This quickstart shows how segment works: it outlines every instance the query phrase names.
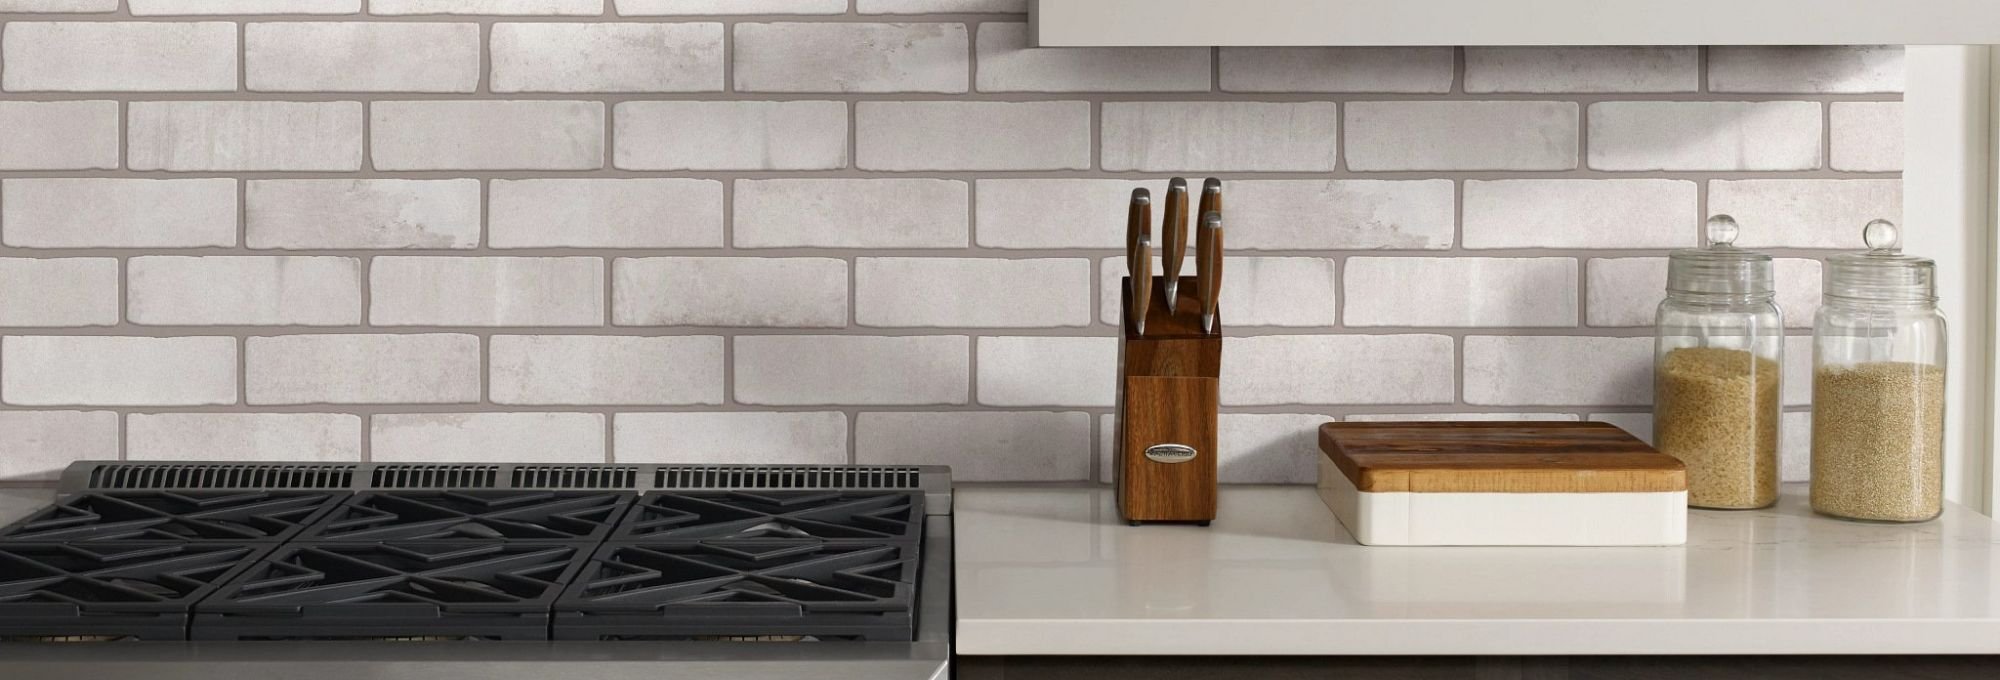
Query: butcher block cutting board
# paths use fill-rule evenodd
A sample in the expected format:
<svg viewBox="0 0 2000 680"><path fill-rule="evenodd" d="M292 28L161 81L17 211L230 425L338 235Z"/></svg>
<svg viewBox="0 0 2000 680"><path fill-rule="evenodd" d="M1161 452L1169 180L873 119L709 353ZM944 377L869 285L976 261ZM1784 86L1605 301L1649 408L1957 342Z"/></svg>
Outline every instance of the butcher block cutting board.
<svg viewBox="0 0 2000 680"><path fill-rule="evenodd" d="M1352 422L1322 425L1319 494L1360 543L1374 545L1678 545L1686 540L1686 478L1683 465L1613 425L1593 422Z"/></svg>

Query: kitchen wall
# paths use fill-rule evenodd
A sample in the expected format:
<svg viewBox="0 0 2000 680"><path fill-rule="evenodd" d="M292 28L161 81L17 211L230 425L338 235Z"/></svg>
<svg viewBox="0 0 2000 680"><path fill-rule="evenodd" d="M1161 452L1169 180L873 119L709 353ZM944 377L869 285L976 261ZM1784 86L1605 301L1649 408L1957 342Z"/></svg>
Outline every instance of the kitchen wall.
<svg viewBox="0 0 2000 680"><path fill-rule="evenodd" d="M1222 466L1226 482L1307 481L1316 423L1337 418L1513 417L1608 420L1647 433L1652 309L1663 283L1665 250L1696 245L1705 213L1734 213L1746 244L1778 254L1781 301L1796 329L1787 364L1803 369L1821 256L1855 246L1865 220L1901 214L1901 48L1026 49L1025 0L0 0L0 399L0 480L42 479L77 458L946 463L965 480L1106 480L1124 200L1135 185L1163 192L1169 176L1224 177L1228 201ZM1807 390L1801 369L1787 387L1787 477L1802 477Z"/></svg>

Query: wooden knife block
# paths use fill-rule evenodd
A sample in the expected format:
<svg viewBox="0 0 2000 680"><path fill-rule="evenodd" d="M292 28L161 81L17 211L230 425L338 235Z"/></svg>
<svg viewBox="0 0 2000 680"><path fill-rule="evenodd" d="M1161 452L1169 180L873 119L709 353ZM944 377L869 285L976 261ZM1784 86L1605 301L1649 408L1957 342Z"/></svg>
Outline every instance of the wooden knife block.
<svg viewBox="0 0 2000 680"><path fill-rule="evenodd" d="M1122 299L1124 333L1120 353L1116 448L1113 470L1120 515L1128 522L1190 522L1205 525L1215 518L1217 505L1217 429L1221 343L1221 319L1216 317L1211 334L1202 332L1194 277L1180 278L1179 297L1170 311L1163 278L1155 276L1144 336L1132 326L1130 278L1126 276ZM1194 449L1193 457L1175 456L1176 451L1157 447L1176 444Z"/></svg>

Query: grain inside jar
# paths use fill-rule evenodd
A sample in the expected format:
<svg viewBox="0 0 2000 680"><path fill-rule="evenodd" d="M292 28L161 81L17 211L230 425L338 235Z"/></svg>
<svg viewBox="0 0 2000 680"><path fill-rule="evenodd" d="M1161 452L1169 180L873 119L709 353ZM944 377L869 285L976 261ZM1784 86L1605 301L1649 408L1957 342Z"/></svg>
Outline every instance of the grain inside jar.
<svg viewBox="0 0 2000 680"><path fill-rule="evenodd" d="M1816 370L1813 394L1812 470L1811 504L1815 511L1847 518L1898 522L1925 521L1942 512L1943 431L1945 372L1935 365L1901 362L1871 362L1845 366L1827 366Z"/></svg>
<svg viewBox="0 0 2000 680"><path fill-rule="evenodd" d="M1655 448L1682 461L1687 467L1689 505L1702 508L1743 509L1767 507L1777 501L1780 368L1778 362L1743 350L1716 348L1681 348L1668 351L1659 364L1656 380Z"/></svg>

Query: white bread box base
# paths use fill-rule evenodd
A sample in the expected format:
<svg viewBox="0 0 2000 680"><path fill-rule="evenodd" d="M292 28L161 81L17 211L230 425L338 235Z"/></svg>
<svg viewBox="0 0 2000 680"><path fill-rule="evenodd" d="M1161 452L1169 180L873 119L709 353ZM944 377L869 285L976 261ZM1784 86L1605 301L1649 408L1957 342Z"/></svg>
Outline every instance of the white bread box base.
<svg viewBox="0 0 2000 680"><path fill-rule="evenodd" d="M1513 493L1455 492L1360 492L1333 462L1323 457L1319 461L1318 494L1360 544L1378 546L1649 546L1682 545L1686 542L1687 492Z"/></svg>

